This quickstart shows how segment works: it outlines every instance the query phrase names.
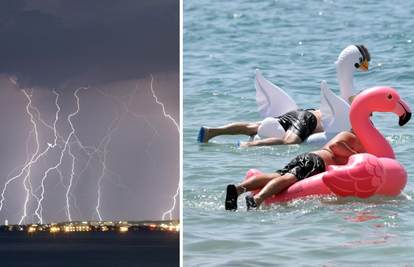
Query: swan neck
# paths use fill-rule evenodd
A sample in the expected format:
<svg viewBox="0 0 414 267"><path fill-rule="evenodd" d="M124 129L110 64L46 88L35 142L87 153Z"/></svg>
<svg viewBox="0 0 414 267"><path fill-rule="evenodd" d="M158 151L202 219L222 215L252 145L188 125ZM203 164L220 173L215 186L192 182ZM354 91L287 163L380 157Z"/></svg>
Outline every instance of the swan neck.
<svg viewBox="0 0 414 267"><path fill-rule="evenodd" d="M348 98L356 94L355 88L353 82L353 77L356 70L355 67L350 68L350 67L346 68L342 63L344 62L339 62L337 67L337 71L339 86L341 94L341 98L349 104L350 104Z"/></svg>

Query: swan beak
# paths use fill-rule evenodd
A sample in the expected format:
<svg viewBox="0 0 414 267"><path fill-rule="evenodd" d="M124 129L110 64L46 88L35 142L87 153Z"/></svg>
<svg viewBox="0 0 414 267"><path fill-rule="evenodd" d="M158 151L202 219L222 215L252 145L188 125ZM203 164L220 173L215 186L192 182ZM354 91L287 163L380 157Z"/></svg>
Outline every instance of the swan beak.
<svg viewBox="0 0 414 267"><path fill-rule="evenodd" d="M408 106L404 101L401 100L396 102L400 105L400 109L397 105L397 110L398 108L401 112L403 114L399 116L399 125L402 126L404 125L410 120L411 116L411 112Z"/></svg>
<svg viewBox="0 0 414 267"><path fill-rule="evenodd" d="M366 71L369 69L369 68L367 60L364 60L362 64L359 68L360 69Z"/></svg>

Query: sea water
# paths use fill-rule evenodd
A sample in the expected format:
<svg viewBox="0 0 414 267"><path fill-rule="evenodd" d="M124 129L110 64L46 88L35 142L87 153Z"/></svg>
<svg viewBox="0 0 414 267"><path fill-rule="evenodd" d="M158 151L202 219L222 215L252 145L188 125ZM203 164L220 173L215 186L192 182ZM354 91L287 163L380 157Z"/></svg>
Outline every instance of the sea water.
<svg viewBox="0 0 414 267"><path fill-rule="evenodd" d="M356 70L354 82L357 91L380 85L393 87L414 111L414 5L409 1L341 0L277 0L255 1L183 0L183 248L183 266L414 266L414 127L414 119L402 127L398 126L398 118L395 114L375 112L372 121L393 147L397 158L405 167L408 173L408 182L402 195L394 198L374 197L369 199L345 198L318 198L294 201L247 212L243 197L239 198L237 213L224 210L225 189L228 184L243 182L247 170L254 167L268 174L282 167L298 154L318 149L320 146L292 145L238 149L237 140L248 141L246 136L219 136L204 144L195 142L201 125L215 127L238 121L243 122L260 121L255 98L254 71L258 67L267 79L285 90L296 102L300 108L319 108L320 82L325 79L333 92L340 95L335 62L343 49L352 44L365 44L372 55L368 71Z"/></svg>

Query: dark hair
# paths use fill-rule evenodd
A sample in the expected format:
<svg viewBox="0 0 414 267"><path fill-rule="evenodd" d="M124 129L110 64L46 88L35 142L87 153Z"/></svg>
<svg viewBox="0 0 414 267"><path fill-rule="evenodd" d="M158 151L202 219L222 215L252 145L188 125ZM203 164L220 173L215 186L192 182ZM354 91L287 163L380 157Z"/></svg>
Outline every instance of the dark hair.
<svg viewBox="0 0 414 267"><path fill-rule="evenodd" d="M365 47L367 46L361 45L355 45L358 49L362 55L363 57L363 61L366 60L369 62L371 58L370 57L370 53L369 53L367 48Z"/></svg>

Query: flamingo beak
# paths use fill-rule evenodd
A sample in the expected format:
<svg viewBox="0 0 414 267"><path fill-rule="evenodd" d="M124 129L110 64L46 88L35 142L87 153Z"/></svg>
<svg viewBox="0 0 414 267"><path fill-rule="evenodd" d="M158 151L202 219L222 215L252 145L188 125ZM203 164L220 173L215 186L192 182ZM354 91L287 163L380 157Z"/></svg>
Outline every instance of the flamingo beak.
<svg viewBox="0 0 414 267"><path fill-rule="evenodd" d="M367 59L366 61L365 59L359 68L360 69L366 71L369 69L368 63Z"/></svg>
<svg viewBox="0 0 414 267"><path fill-rule="evenodd" d="M402 100L400 100L396 102L400 105L397 105L396 110L400 114L399 117L399 125L402 126L404 125L410 120L411 116L411 112L407 104L401 99Z"/></svg>

